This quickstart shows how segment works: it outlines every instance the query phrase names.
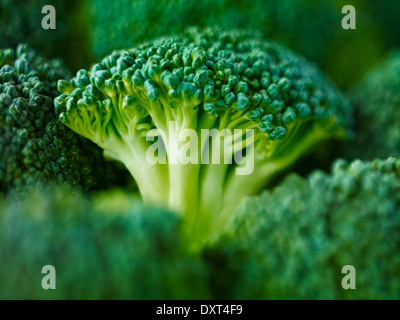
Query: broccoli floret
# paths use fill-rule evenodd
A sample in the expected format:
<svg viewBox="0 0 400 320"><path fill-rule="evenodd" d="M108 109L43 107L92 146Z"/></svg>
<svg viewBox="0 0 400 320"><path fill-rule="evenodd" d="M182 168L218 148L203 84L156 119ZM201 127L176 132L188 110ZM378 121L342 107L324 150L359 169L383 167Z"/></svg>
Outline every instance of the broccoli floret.
<svg viewBox="0 0 400 320"><path fill-rule="evenodd" d="M376 160L372 162L362 162L358 160L350 164L340 159L333 166L331 175L319 171L315 172L306 180L294 174L290 176L277 188L247 202L236 221L236 232L221 239L220 244L209 250L206 255L211 264L213 289L220 298L253 299L400 299L400 255L398 250L400 241L400 161L393 158L386 160ZM341 285L343 277L342 268L347 265L353 265L356 270L356 290L344 290Z"/></svg>
<svg viewBox="0 0 400 320"><path fill-rule="evenodd" d="M122 171L113 172L114 166L105 161L100 148L75 133L60 122L55 114L53 101L57 94L57 80L62 79L67 79L71 76L59 60L47 60L35 54L33 50L21 44L16 50L8 49L0 50L0 192L18 192L26 187L50 182L67 183L87 190L95 188L105 188L118 180L113 177Z"/></svg>
<svg viewBox="0 0 400 320"><path fill-rule="evenodd" d="M0 299L205 299L209 298L206 267L197 254L189 253L180 236L181 218L164 210L153 208L145 208L134 199L119 191L105 193L90 200L76 193L72 194L69 189L55 189L31 190L23 200L10 198L0 204ZM56 274L56 290L44 290L40 284L45 274L41 274L42 268L47 265L55 266Z"/></svg>
<svg viewBox="0 0 400 320"><path fill-rule="evenodd" d="M351 95L355 108L355 137L349 141L342 152L343 156L349 159L356 159L371 160L379 157L400 156L400 52L394 52L383 63L367 74L362 82L352 90Z"/></svg>
<svg viewBox="0 0 400 320"><path fill-rule="evenodd" d="M186 215L191 234L217 233L226 226L234 209L245 196L256 193L278 174L289 167L303 154L320 142L344 136L344 127L351 123L351 107L346 99L324 79L316 68L284 47L241 31L226 32L209 30L203 32L193 29L182 36L158 39L127 51L115 52L87 71L82 69L71 82L59 81L58 88L62 94L56 100L56 111L62 122L73 130L98 144L108 154L124 163L135 179L145 201L164 205ZM206 143L180 136L189 128L196 133L199 141L203 136L202 130L237 131L230 148L215 147L214 140L229 144L222 136L214 135L209 144L211 150L207 156ZM168 158L167 163L151 163L147 155L154 143L145 139L149 135L158 135L158 142L165 147L156 150ZM239 162L247 161L254 164L254 170L246 175L238 175ZM181 159L187 155L189 149L191 160L187 165L181 160L173 161L175 155ZM238 152L242 152L242 161L228 163ZM218 155L221 164L215 164L210 158ZM165 134L155 133L152 129L160 130ZM254 130L250 137L245 130Z"/></svg>

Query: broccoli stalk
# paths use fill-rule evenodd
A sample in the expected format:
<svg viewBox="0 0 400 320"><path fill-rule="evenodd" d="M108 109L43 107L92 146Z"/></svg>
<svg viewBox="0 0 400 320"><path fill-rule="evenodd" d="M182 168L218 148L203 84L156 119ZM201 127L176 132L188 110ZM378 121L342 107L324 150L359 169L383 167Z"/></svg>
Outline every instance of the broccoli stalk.
<svg viewBox="0 0 400 320"><path fill-rule="evenodd" d="M144 201L164 205L185 216L189 232L202 240L215 236L229 224L233 212L245 196L255 194L274 177L292 164L302 155L319 142L343 136L345 126L350 123L350 107L347 101L325 81L314 67L287 49L241 31L225 32L207 30L203 32L193 29L180 37L162 38L127 51L115 52L89 71L81 70L71 82L60 81L58 87L61 94L56 100L56 111L62 122L73 130L96 143L110 155L124 163L138 184ZM242 168L245 161L254 162L254 170L246 175L239 175L237 170ZM165 157L167 161L152 162L148 157L152 155ZM220 162L211 161L219 156Z"/></svg>

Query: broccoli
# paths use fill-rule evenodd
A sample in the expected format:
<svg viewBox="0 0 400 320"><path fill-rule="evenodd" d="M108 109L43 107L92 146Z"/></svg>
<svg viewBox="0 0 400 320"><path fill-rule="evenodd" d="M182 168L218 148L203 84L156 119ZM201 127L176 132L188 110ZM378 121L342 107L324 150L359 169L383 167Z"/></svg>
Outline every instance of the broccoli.
<svg viewBox="0 0 400 320"><path fill-rule="evenodd" d="M13 192L19 192L28 186L51 183L66 183L80 187L85 190L103 188L118 182L117 177L113 178L123 169L114 172L114 165L105 161L100 148L63 125L56 117L53 101L57 94L57 80L62 79L69 79L69 73L59 60L47 60L39 56L31 49L24 45L20 45L16 50L8 49L0 50L0 192L6 193Z"/></svg>
<svg viewBox="0 0 400 320"><path fill-rule="evenodd" d="M80 70L71 82L60 80L57 87L62 94L55 100L55 108L60 120L73 130L98 144L109 155L125 164L136 181L145 202L161 204L186 215L190 233L200 235L217 233L227 224L234 209L246 195L253 195L317 143L345 136L345 127L351 124L351 107L347 100L323 78L316 68L286 48L242 31L223 32L212 28L202 32L194 28L182 36L158 39L129 50L116 52L94 65L90 71ZM228 144L222 135L209 137L210 152L206 158L205 145L192 139L187 142L179 136L185 129L193 129L201 140L203 130L237 130L230 148L213 147L214 140L221 141L221 145ZM167 153L168 163L150 163L148 153L154 143L147 140L153 135L162 148L157 149L158 155ZM253 173L239 176L236 171L246 159L254 163ZM189 148L191 158L188 164L172 162L175 149L179 152L178 156L186 155ZM204 164L203 159L221 155L221 164ZM230 160L241 151L243 156L242 161L232 161L231 165L223 160ZM250 138L246 130L254 130ZM158 134L153 128L163 132Z"/></svg>
<svg viewBox="0 0 400 320"><path fill-rule="evenodd" d="M371 160L378 157L390 157L388 156L400 157L400 128L398 124L400 120L400 52L393 52L382 64L378 66L365 76L362 82L353 89L350 94L355 107L355 137L348 142L341 151L343 157L350 159L354 159L359 158L365 160Z"/></svg>
<svg viewBox="0 0 400 320"><path fill-rule="evenodd" d="M120 191L110 191L97 195L91 200L66 188L46 188L39 190L30 190L22 200L10 197L0 205L0 299L205 299L209 298L207 283L207 269L200 256L188 252L185 244L180 237L181 218L164 210L155 208L145 208L133 198ZM56 268L56 290L43 290L41 283L45 274L41 274L42 268L48 264Z"/></svg>
<svg viewBox="0 0 400 320"><path fill-rule="evenodd" d="M336 161L330 174L317 171L311 174L307 180L294 174L290 175L280 186L248 201L235 221L236 231L221 238L218 245L208 248L206 256L212 271L213 294L226 299L400 299L400 255L398 250L400 243L400 161L393 158L385 160L375 160L371 162L354 161L350 164L343 160ZM341 272L344 265L353 265L356 270L356 290L344 290L340 284L344 276Z"/></svg>

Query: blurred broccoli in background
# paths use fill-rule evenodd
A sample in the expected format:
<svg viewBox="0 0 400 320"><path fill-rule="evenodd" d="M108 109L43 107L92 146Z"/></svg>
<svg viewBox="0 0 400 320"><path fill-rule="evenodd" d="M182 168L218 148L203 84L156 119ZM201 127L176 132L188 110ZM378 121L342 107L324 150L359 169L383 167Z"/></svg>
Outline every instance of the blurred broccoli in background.
<svg viewBox="0 0 400 320"><path fill-rule="evenodd" d="M400 198L398 192L400 185L400 161L395 159L367 162L356 161L350 164L342 160L336 162L330 175L316 171L306 180L292 174L278 187L248 201L236 221L236 228L200 254L187 251L185 239L181 237L181 218L164 210L144 207L124 192L116 191L99 194L90 200L61 188L27 193L23 201L15 201L10 197L0 204L0 298L15 299L231 299L398 299L400 295L400 257L397 252L400 242ZM57 290L44 291L41 287L41 267L52 264L57 270ZM341 287L342 269L346 265L353 265L356 269L357 290L345 290Z"/></svg>
<svg viewBox="0 0 400 320"><path fill-rule="evenodd" d="M81 24L87 17L80 15L84 13L81 9L83 1L75 0L0 0L0 49L15 47L21 43L25 43L34 48L40 54L49 58L62 57L71 68L76 69L83 65L90 64L90 56L84 29ZM46 5L51 5L55 7L56 11L56 30L44 30L42 27L42 19L47 15L42 13L42 8Z"/></svg>
<svg viewBox="0 0 400 320"><path fill-rule="evenodd" d="M0 205L0 299L209 299L206 267L198 255L188 253L180 236L180 218L164 210L153 208L146 208L122 192L116 191L101 195L89 200L77 194L73 194L67 189L62 188L50 190L31 190L23 200L16 201L11 197ZM42 290L41 281L45 275L41 274L42 266L51 265L56 269L57 290Z"/></svg>
<svg viewBox="0 0 400 320"><path fill-rule="evenodd" d="M371 160L378 157L400 156L400 52L398 51L389 55L386 61L367 74L360 84L353 88L350 95L355 105L356 118L355 125L356 126L354 139L350 140L341 151L342 155L349 159L354 159L358 158L367 160Z"/></svg>
<svg viewBox="0 0 400 320"><path fill-rule="evenodd" d="M359 81L366 72L379 62L389 46L385 40L383 32L378 22L372 16L372 10L365 1L351 0L332 0L335 6L335 11L337 15L335 22L330 26L334 33L332 37L326 39L324 56L317 62L321 67L334 81L339 87L347 89ZM353 5L356 10L356 29L344 30L342 27L342 20L345 15L341 13L342 8L347 5ZM319 34L319 27L315 27L314 34ZM325 1L319 5L325 6Z"/></svg>
<svg viewBox="0 0 400 320"><path fill-rule="evenodd" d="M400 257L398 250L400 243L400 161L395 159L367 162L356 161L350 164L340 159L333 166L331 175L316 171L306 180L294 174L286 178L284 182L275 189L248 201L236 223L236 232L220 239L220 245L208 250L206 255L212 271L211 285L213 294L223 299L398 299L400 295ZM344 265L353 265L356 269L356 290L344 290L341 286L341 281L344 276L341 272Z"/></svg>
<svg viewBox="0 0 400 320"><path fill-rule="evenodd" d="M396 0L367 0L368 5L371 9L372 14L373 12L373 17L377 22L382 30L386 41L389 47L396 47L400 46L400 25L399 21L400 13L400 1Z"/></svg>
<svg viewBox="0 0 400 320"><path fill-rule="evenodd" d="M8 49L0 50L0 192L19 191L25 187L53 182L62 183L78 186L86 190L96 188L104 189L118 181L118 173L125 172L116 169L115 165L105 161L101 149L91 142L76 134L58 120L54 111L53 101L57 94L57 80L62 79L68 79L70 75L61 62L57 60L48 60L39 56L30 48L20 44L16 50Z"/></svg>
<svg viewBox="0 0 400 320"><path fill-rule="evenodd" d="M189 0L160 0L154 1L132 0L118 0L112 1L94 0L87 3L85 8L88 19L85 24L92 55L98 60L113 50L132 47L141 42L150 40L156 36L182 32L190 25L202 27L217 26L225 29L240 28L261 32L268 38L282 42L318 64L324 70L342 87L346 87L360 79L363 73L380 58L386 46L378 26L372 18L370 8L358 1L330 0L326 1L308 0L208 0L201 1ZM341 24L343 16L340 9L347 4L354 4L358 10L357 30L343 30Z"/></svg>
<svg viewBox="0 0 400 320"><path fill-rule="evenodd" d="M0 48L13 47L22 42L27 43L47 57L61 56L74 71L80 68L86 68L115 49L125 49L156 37L180 33L190 26L206 27L215 26L226 29L234 29L239 28L262 32L266 37L281 42L315 62L336 81L340 87L348 87L358 81L366 71L378 61L387 48L399 43L397 29L397 20L399 8L395 0L361 2L354 0L217 0L116 0L112 1L98 0L67 1L25 0L0 0ZM354 5L357 10L357 29L349 31L341 28L342 15L341 10L344 5ZM57 12L57 30L42 30L41 23L43 16L40 9L47 4L53 5Z"/></svg>
<svg viewBox="0 0 400 320"><path fill-rule="evenodd" d="M127 0L106 1L102 0L89 1L88 8L88 22L89 38L94 56L99 59L113 50L134 46L139 42L147 41L157 36L183 32L189 26L197 26L202 27L215 26L228 30L234 28L243 28L262 32L266 35L281 40L304 53L310 58L317 60L324 54L327 39L333 36L335 31L331 27L339 17L330 1L321 4L320 1L298 0L267 0L205 0L201 1L189 0L163 0L159 1ZM318 28L318 33L314 32Z"/></svg>

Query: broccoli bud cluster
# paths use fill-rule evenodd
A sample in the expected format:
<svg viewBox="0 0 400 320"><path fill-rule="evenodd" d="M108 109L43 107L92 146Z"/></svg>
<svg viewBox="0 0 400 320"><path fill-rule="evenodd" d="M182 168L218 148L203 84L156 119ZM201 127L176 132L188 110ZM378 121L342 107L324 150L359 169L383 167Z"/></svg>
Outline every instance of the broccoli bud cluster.
<svg viewBox="0 0 400 320"><path fill-rule="evenodd" d="M224 32L213 29L200 30L192 29L181 36L157 39L129 50L115 52L93 66L90 71L80 70L71 81L59 81L58 88L62 94L55 100L57 114L63 123L78 133L90 139L126 165L136 180L144 199L149 202L165 204L181 213L188 213L191 220L218 216L218 222L212 221L215 229L225 225L232 210L245 196L256 192L269 182L271 178L292 164L303 154L319 142L344 136L345 130L351 123L351 107L347 100L326 80L314 66L284 47L243 31ZM255 151L255 169L250 175L238 176L233 169L237 164L216 164L200 165L200 159L196 164L184 165L166 164L150 165L145 156L150 144L145 137L153 128L166 133L162 138L168 156L169 145L182 145L183 141L175 141L172 132L178 135L186 129L195 130L200 138L202 130L254 130L251 140L246 140L227 151L223 151L224 158L232 158L237 151ZM199 158L204 151L200 145ZM196 225L210 223L203 221ZM210 153L220 153L219 149Z"/></svg>
<svg viewBox="0 0 400 320"><path fill-rule="evenodd" d="M50 61L36 55L34 51L23 45L19 45L16 50L8 49L0 50L0 192L20 191L25 187L48 183L67 184L81 187L86 190L95 187L100 179L107 183L107 171L111 172L107 167L102 155L101 149L89 141L76 134L59 121L54 111L54 99L57 95L57 80L62 79L68 79L70 75L61 62L56 60Z"/></svg>
<svg viewBox="0 0 400 320"><path fill-rule="evenodd" d="M248 201L236 220L234 233L221 239L219 245L209 250L207 255L213 272L214 291L222 298L259 299L398 299L400 292L400 258L398 252L400 241L400 160L393 158L369 162L355 161L350 164L343 160L338 160L334 163L331 174L316 171L309 176L307 180L294 174L288 177L276 188ZM342 273L343 266L352 265L356 272L356 290L343 290L342 281L346 274ZM235 279L229 290L226 279Z"/></svg>

